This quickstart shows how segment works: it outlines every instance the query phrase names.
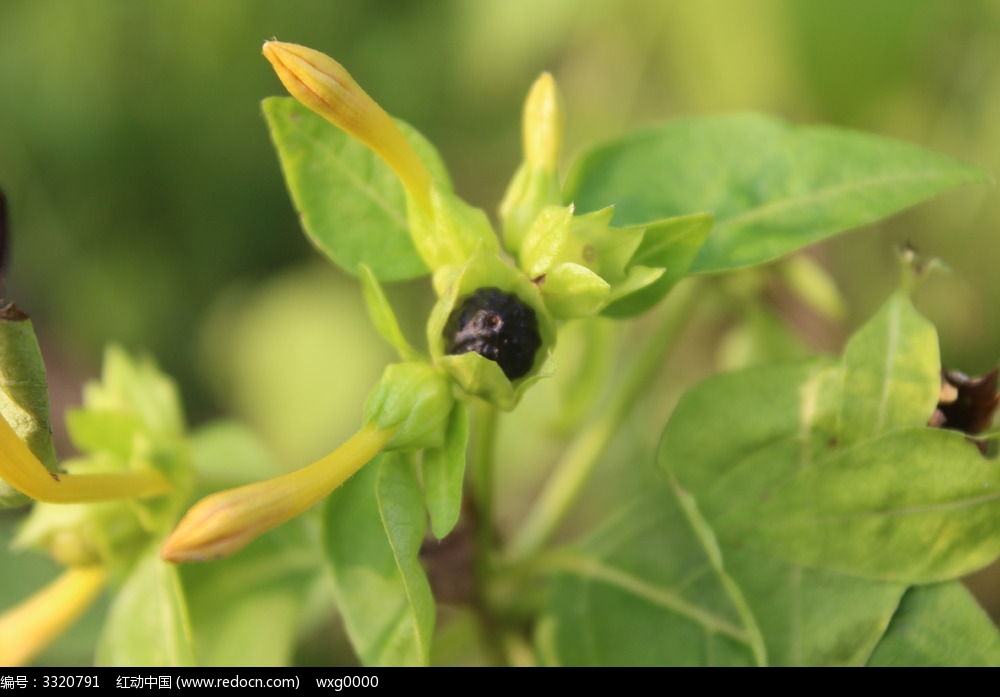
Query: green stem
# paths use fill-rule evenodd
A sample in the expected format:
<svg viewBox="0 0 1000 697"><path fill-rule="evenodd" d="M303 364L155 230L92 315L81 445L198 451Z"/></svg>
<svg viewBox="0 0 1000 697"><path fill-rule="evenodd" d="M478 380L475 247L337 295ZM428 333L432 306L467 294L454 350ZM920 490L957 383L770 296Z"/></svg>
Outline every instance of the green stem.
<svg viewBox="0 0 1000 697"><path fill-rule="evenodd" d="M471 455L472 493L476 518L476 531L477 553L483 563L487 561L494 545L494 491L495 445L498 413L495 407L484 402L477 402L472 405L473 427L473 440Z"/></svg>
<svg viewBox="0 0 1000 697"><path fill-rule="evenodd" d="M498 665L507 665L507 659L493 612L490 589L495 546L494 495L495 447L498 414L496 408L487 403L477 401L471 405L473 426L470 456L472 506L471 511L475 546L474 557L475 593L474 607L479 617L484 646Z"/></svg>
<svg viewBox="0 0 1000 697"><path fill-rule="evenodd" d="M678 286L671 295L670 301L654 333L650 336L608 409L585 429L572 441L511 544L508 555L512 561L522 560L536 553L547 543L578 497L595 466L605 452L613 437L627 417L662 365L666 353L672 347L699 297L700 284L689 282Z"/></svg>

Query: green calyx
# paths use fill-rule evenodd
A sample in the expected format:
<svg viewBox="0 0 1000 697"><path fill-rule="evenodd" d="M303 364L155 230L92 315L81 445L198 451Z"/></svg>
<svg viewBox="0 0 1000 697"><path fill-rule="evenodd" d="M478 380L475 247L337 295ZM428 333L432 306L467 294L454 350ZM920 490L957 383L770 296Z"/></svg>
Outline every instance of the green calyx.
<svg viewBox="0 0 1000 697"><path fill-rule="evenodd" d="M439 301L433 309L427 324L427 338L432 360L453 378L465 392L486 400L503 409L510 409L517 403L526 387L532 383L554 346L556 334L555 322L548 310L537 286L524 274L510 265L493 252L480 248L469 259L464 266L436 277L441 284ZM514 380L508 379L499 364L474 352L448 355L446 329L449 319L462 300L479 290L488 288L512 295L534 312L541 344L527 373Z"/></svg>
<svg viewBox="0 0 1000 697"><path fill-rule="evenodd" d="M389 365L371 393L365 406L365 423L392 434L384 450L412 450L441 447L445 441L448 420L454 405L450 382L445 374L426 362L408 362Z"/></svg>

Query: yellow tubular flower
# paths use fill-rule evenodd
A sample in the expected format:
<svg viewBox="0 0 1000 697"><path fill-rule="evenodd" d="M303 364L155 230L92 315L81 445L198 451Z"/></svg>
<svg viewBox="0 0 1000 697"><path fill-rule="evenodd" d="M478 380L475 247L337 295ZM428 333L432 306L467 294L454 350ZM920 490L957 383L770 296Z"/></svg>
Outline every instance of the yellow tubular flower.
<svg viewBox="0 0 1000 697"><path fill-rule="evenodd" d="M82 567L68 569L56 580L16 607L0 616L0 666L17 666L25 664L46 647L86 610L103 587L107 575L101 567Z"/></svg>
<svg viewBox="0 0 1000 697"><path fill-rule="evenodd" d="M278 477L210 495L193 506L161 547L161 558L173 562L213 560L231 555L262 534L306 511L339 486L381 451L393 433L368 426L362 429L330 454L306 467Z"/></svg>
<svg viewBox="0 0 1000 697"><path fill-rule="evenodd" d="M430 189L432 181L430 173L390 116L357 84L343 66L323 53L297 44L269 41L264 43L262 51L291 95L338 127L371 148L393 169L417 204L426 212L430 212Z"/></svg>
<svg viewBox="0 0 1000 697"><path fill-rule="evenodd" d="M171 485L164 475L154 469L117 473L72 475L51 473L36 457L5 420L0 417L0 476L16 489L37 500L54 503L79 503L126 498L141 498L165 494L171 489Z"/></svg>

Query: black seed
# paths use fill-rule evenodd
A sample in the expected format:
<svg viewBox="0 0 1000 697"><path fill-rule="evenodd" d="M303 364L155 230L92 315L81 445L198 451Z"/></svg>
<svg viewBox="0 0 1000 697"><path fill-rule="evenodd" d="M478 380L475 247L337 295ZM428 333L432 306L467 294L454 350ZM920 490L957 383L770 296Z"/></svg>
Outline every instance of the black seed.
<svg viewBox="0 0 1000 697"><path fill-rule="evenodd" d="M499 365L508 379L514 380L523 376L530 371L541 343L535 311L514 295L493 287L480 289L460 300L448 319L444 332L446 354L450 355L475 352Z"/></svg>
<svg viewBox="0 0 1000 697"><path fill-rule="evenodd" d="M929 422L931 426L957 430L972 435L985 431L992 423L994 413L1000 403L1000 395L997 391L999 370L995 368L981 377L969 377L957 371L942 370L942 381L938 405Z"/></svg>
<svg viewBox="0 0 1000 697"><path fill-rule="evenodd" d="M997 390L999 369L995 368L983 376L971 378L957 371L943 370L938 404L928 422L929 426L960 431L970 435L978 434L989 428L993 421L993 416L1000 403L1000 394ZM984 457L989 453L988 441L971 439Z"/></svg>

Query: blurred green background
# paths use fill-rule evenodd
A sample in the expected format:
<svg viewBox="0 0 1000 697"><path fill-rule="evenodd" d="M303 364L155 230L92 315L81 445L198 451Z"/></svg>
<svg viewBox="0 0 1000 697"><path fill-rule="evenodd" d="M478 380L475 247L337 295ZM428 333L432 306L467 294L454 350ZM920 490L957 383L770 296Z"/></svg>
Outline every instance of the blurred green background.
<svg viewBox="0 0 1000 697"><path fill-rule="evenodd" d="M258 105L283 90L260 53L261 42L271 37L313 46L338 58L386 109L412 123L438 145L462 195L492 213L519 158L520 110L524 92L542 69L555 73L568 111L565 163L588 144L664 118L760 109L800 123L822 122L904 139L1000 173L1000 3L995 0L754 0L750 1L528 0L409 2L265 0L3 0L0 11L0 185L10 201L13 237L5 294L33 316L50 374L57 428L64 408L78 403L80 381L96 375L105 342L148 351L180 382L191 422L231 413L251 423L290 467L326 450L358 425L361 400L389 357L368 326L355 284L319 259L299 230ZM897 281L895 245L909 241L923 254L942 258L953 272L932 277L918 294L918 307L938 325L946 364L972 374L988 370L1000 355L1000 199L994 186L977 186L949 195L879 225L829 242L811 252L832 274L848 302L840 338L872 312ZM392 296L412 315L415 337L428 301L422 282L395 289ZM683 355L699 366L718 348L719 332L700 331Z"/></svg>

